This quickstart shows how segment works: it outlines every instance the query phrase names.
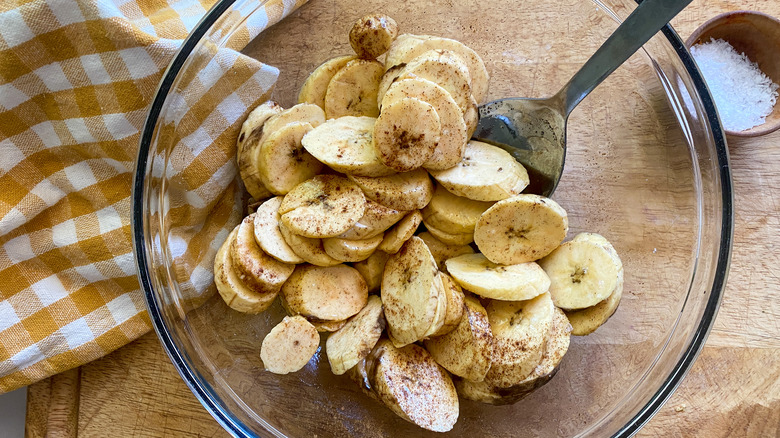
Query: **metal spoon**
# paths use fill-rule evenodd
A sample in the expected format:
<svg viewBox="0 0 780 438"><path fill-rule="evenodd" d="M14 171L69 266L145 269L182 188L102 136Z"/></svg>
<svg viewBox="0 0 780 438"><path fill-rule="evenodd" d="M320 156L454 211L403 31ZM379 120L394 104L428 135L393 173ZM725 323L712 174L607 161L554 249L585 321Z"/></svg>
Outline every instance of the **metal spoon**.
<svg viewBox="0 0 780 438"><path fill-rule="evenodd" d="M589 93L693 0L644 0L639 5L558 93L551 97L543 99L527 98L506 98L484 104L479 107L479 122L474 134L474 139L500 146L508 151L527 168L531 182L526 192L550 196L556 188L564 167L566 144L566 125L569 114Z"/></svg>

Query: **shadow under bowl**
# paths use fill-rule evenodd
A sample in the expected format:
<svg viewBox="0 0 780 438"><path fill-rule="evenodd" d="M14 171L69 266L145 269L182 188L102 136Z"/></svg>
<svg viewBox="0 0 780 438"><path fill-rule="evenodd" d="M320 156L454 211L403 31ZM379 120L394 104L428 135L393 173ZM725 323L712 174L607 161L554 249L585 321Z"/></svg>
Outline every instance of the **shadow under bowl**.
<svg viewBox="0 0 780 438"><path fill-rule="evenodd" d="M735 11L719 15L709 20L693 32L686 42L686 46L689 50L694 45L707 42L713 39L721 39L731 44L737 52L745 54L751 61L756 62L761 70L775 83L780 83L780 21L773 17L759 12L745 11ZM739 137L754 137L768 134L780 128L780 105L775 104L773 110L766 118L765 123L743 131L735 131L724 129L727 135Z"/></svg>

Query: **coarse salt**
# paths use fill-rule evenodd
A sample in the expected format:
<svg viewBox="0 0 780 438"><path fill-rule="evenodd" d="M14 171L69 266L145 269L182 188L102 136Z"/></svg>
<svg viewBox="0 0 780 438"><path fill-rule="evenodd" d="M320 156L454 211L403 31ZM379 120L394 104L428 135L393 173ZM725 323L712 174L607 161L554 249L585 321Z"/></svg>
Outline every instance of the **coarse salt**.
<svg viewBox="0 0 780 438"><path fill-rule="evenodd" d="M727 42L721 39L711 39L710 42L695 45L691 48L691 52L711 92L725 129L732 131L742 131L763 124L766 116L771 113L778 97L778 86L759 69L757 63L751 61L744 53L740 54Z"/></svg>

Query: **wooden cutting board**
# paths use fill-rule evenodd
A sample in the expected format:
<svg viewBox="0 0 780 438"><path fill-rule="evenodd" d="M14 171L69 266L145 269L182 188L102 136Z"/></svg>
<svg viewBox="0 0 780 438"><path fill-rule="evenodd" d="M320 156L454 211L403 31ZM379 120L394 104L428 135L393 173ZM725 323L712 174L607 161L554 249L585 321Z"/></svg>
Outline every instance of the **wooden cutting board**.
<svg viewBox="0 0 780 438"><path fill-rule="evenodd" d="M717 320L700 357L677 391L653 419L639 432L638 436L709 437L780 437L780 214L780 135L780 131L760 138L729 140L735 197L735 230L732 263L727 288ZM162 349L153 332L99 360L32 385L28 388L27 437L81 437L132 436L155 437L186 436L228 436L199 403L182 381ZM722 12L743 9L761 11L776 17L780 16L780 0L696 0L675 19L673 24L683 38L708 19Z"/></svg>

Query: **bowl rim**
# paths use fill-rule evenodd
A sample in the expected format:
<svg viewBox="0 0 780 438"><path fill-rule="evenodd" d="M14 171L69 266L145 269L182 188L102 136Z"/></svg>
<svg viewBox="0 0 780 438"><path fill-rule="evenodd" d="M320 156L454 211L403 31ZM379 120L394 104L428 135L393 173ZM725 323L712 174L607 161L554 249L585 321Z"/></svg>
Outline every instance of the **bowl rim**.
<svg viewBox="0 0 780 438"><path fill-rule="evenodd" d="M187 386L210 414L227 432L236 437L255 436L243 426L242 422L223 410L213 395L214 390L198 373L188 368L182 353L177 350L164 320L153 290L151 274L147 268L147 258L144 241L144 202L143 197L145 176L155 128L165 100L176 77L184 65L186 60L209 29L237 0L219 0L204 16L185 39L182 45L163 74L142 131L132 186L132 215L131 220L133 247L137 268L137 274L153 327L168 356ZM670 373L647 403L624 425L612 436L617 437L629 437L637 433L659 410L671 396L689 371L700 353L712 328L722 299L730 264L734 222L732 182L726 136L711 95L686 45L669 23L661 31L681 60L701 98L703 106L714 141L720 182L722 204L720 242L711 293L691 341Z"/></svg>
<svg viewBox="0 0 780 438"><path fill-rule="evenodd" d="M755 16L774 23L780 28L780 19L759 11L739 10L721 13L711 18L694 30L685 42L688 52L694 44L701 39L704 34L709 31L716 25L725 20L731 17L750 16ZM773 123L765 123L746 130L736 131L724 129L725 135L736 137L755 137L762 136L777 131L780 127L780 118ZM780 103L775 103L775 110L780 111Z"/></svg>

